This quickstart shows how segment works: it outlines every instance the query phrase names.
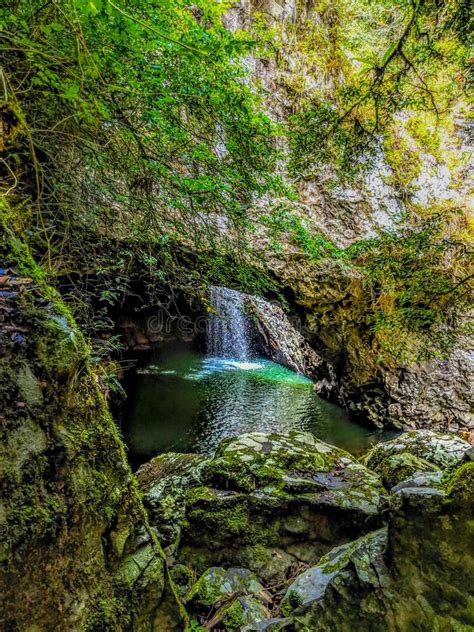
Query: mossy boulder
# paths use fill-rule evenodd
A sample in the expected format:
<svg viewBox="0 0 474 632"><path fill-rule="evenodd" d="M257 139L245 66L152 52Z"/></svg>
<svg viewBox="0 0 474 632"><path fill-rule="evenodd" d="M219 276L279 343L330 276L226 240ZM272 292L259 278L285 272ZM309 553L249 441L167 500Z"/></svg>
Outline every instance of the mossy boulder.
<svg viewBox="0 0 474 632"><path fill-rule="evenodd" d="M394 569L399 577L410 576L410 581L417 584L419 593L423 594L434 610L449 611L451 615L474 625L474 598L467 593L474 584L474 562L472 554L474 547L474 463L470 462L461 466L452 474L430 486L417 484L416 478L410 486L405 486L391 496L389 511L389 540Z"/></svg>
<svg viewBox="0 0 474 632"><path fill-rule="evenodd" d="M474 535L472 527L474 516L473 490L474 486L474 463L468 463L461 466L451 475L441 478L440 473L425 473L407 480L391 495L387 527L332 550L313 567L301 574L289 588L282 604L282 614L291 616L295 630L322 632L332 629L342 632L395 632L401 630L417 630L421 632L471 630L474 625L474 600L471 588L474 584L474 564L472 558L474 547Z"/></svg>
<svg viewBox="0 0 474 632"><path fill-rule="evenodd" d="M195 532L200 534L199 541L212 550L223 546L232 548L254 546L277 547L284 550L294 543L334 543L348 538L348 534L356 533L377 521L382 499L379 479L345 452L315 439L312 435L294 432L287 435L252 433L223 442L215 455L202 466L200 485L187 493L186 523L183 527L183 541L189 542Z"/></svg>
<svg viewBox="0 0 474 632"><path fill-rule="evenodd" d="M178 545L181 533L181 528L185 518L187 490L199 484L202 466L206 461L206 456L191 454L166 453L156 457L139 468L136 476L143 493L150 520L155 527L161 544L171 555Z"/></svg>
<svg viewBox="0 0 474 632"><path fill-rule="evenodd" d="M383 504L383 489L379 478L346 452L315 439L311 434L293 432L286 434L251 433L223 441L213 457L168 454L157 458L137 473L152 522L165 542L173 542L177 560L203 572L208 566L226 564L244 564L267 579L282 578L288 568L302 560L313 562L334 545L350 540L380 524L380 510Z"/></svg>
<svg viewBox="0 0 474 632"><path fill-rule="evenodd" d="M363 463L380 476L384 485L389 489L417 472L429 472L454 468L464 461L471 448L470 444L458 436L451 433L443 433L426 430L419 430L405 433L388 442L382 442L373 447L363 459Z"/></svg>
<svg viewBox="0 0 474 632"><path fill-rule="evenodd" d="M239 596L220 607L212 618L210 623L213 629L223 629L227 632L239 632L245 630L251 630L256 628L270 616L269 610L260 602L253 597L243 596Z"/></svg>
<svg viewBox="0 0 474 632"><path fill-rule="evenodd" d="M272 600L271 596L264 588L255 575L245 568L226 568L214 567L207 570L191 588L185 599L187 609L196 617L203 620L207 617L206 625L210 629L223 627L230 632L241 630L245 625L255 623L269 617L270 613L267 606Z"/></svg>
<svg viewBox="0 0 474 632"><path fill-rule="evenodd" d="M408 452L403 452L396 454L388 455L380 460L375 470L379 475L385 487L390 490L402 481L417 473L428 472L434 472L439 471L438 467L426 460Z"/></svg>
<svg viewBox="0 0 474 632"><path fill-rule="evenodd" d="M271 598L259 581L256 575L247 569L243 568L232 568L226 569L219 567L213 567L206 570L198 580L191 588L185 599L186 604L193 606L201 606L208 608L219 602L235 595L254 595L262 601L266 603L270 602Z"/></svg>
<svg viewBox="0 0 474 632"><path fill-rule="evenodd" d="M377 593L383 591L390 583L383 557L387 544L387 532L385 528L334 549L322 558L318 564L302 573L290 586L282 602L281 610L283 614L293 616L296 630L313 630L317 632L325 632L330 629L345 632L364 629L383 632L387 629L384 620L385 611L384 604L380 602ZM364 605L362 613L359 607L361 601Z"/></svg>

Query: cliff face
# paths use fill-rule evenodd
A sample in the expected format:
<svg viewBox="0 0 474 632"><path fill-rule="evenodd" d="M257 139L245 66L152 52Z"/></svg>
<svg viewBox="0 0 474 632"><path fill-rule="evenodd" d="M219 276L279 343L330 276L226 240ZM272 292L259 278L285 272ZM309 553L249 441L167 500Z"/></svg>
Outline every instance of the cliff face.
<svg viewBox="0 0 474 632"><path fill-rule="evenodd" d="M322 358L329 363L332 377L332 395L347 407L379 426L388 425L405 428L432 426L472 430L474 426L472 388L474 365L474 342L469 334L457 335L464 325L453 327L452 334L459 337L456 345L439 360L421 361L384 356L368 315L392 298L381 295L375 302L364 272L340 258L324 255L315 258L294 240L290 231L281 235L277 251L273 246L273 238L262 219L270 208L263 201L255 210L255 225L246 237L259 255L249 263L265 268L276 278L286 296L291 296L292 307L303 316L305 337ZM468 209L472 202L469 172L472 167L472 136L469 124L458 114L453 124L440 132L443 136L442 151L433 155L427 150L412 151L416 144L405 122L412 113L401 113L393 124L391 143L380 143L368 170L364 170L351 182L342 180L335 164L315 161L312 167L291 180L297 194L290 210L308 233L324 243L323 249L344 249L378 237L382 231L400 232L400 243L409 238L404 234L405 216L430 214L432 207ZM232 7L225 18L228 29L251 29L256 15L272 33L272 53L264 57L250 56L247 61L256 82L263 87L266 106L273 119L286 125L312 96L329 98L343 78L340 70L328 71L319 63L328 51L312 49L311 38L330 31L332 16L325 3L301 3L294 1L255 3L245 0ZM423 353L434 334L429 332L412 343ZM401 343L395 329L381 344L395 348ZM280 166L283 177L289 179L288 163L283 160ZM447 225L444 240L453 239L453 226ZM291 160L290 147L284 147L287 159Z"/></svg>
<svg viewBox="0 0 474 632"><path fill-rule="evenodd" d="M0 627L5 630L103 630L148 629L164 588L164 562L159 544L149 527L118 431L110 415L84 339L57 294L46 285L23 245L5 229L1 246L3 268L0 275L1 346L0 371L2 394L0 441L0 474L2 482L0 494L0 528L2 535L0 553L0 591L2 596Z"/></svg>

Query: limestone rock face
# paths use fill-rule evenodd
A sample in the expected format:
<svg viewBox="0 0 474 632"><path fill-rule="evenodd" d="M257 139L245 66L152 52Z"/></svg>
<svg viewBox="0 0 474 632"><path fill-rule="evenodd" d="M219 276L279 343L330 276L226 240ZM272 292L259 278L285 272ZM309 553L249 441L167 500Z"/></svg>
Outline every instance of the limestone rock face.
<svg viewBox="0 0 474 632"><path fill-rule="evenodd" d="M200 572L211 565L225 563L243 565L267 578L282 577L287 569L300 561L314 561L331 547L356 537L379 525L383 489L377 476L344 451L319 441L309 434L292 432L287 435L252 433L222 442L214 457L207 458L185 455L165 455L154 460L138 472L151 522L158 530L161 540L167 531L179 534L179 544L176 537L173 553L178 561L191 565ZM157 476L145 476L154 469Z"/></svg>
<svg viewBox="0 0 474 632"><path fill-rule="evenodd" d="M463 429L474 433L474 354L473 341L465 337L449 358L442 360L434 360L425 364L419 364L390 372L385 370L382 376L382 382L386 395L387 417L393 424L406 429L431 428L448 428L454 430Z"/></svg>
<svg viewBox="0 0 474 632"><path fill-rule="evenodd" d="M320 377L327 369L324 362L305 340L300 331L302 324L300 320L291 321L279 305L251 295L245 295L245 306L254 324L258 337L257 347L260 347L262 353L274 361L287 366L297 372L312 377Z"/></svg>
<svg viewBox="0 0 474 632"><path fill-rule="evenodd" d="M373 447L364 459L365 465L379 475L386 487L390 488L418 472L430 472L456 466L462 463L471 449L470 444L452 433L442 433L426 430L405 433L390 441L381 443Z"/></svg>

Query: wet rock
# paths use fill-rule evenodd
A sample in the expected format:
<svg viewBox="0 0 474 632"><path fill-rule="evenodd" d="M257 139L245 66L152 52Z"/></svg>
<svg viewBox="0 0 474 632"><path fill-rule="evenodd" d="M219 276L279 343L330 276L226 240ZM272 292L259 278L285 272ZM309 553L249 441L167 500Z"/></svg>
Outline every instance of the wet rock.
<svg viewBox="0 0 474 632"><path fill-rule="evenodd" d="M267 579L283 579L286 571L303 559L313 563L332 546L345 542L380 525L383 488L378 477L344 451L317 440L310 434L293 432L286 435L258 433L251 433L223 441L213 458L184 455L165 455L154 460L138 472L151 520L165 543L176 542L176 560L203 572L207 567L225 564L243 564Z"/></svg>
<svg viewBox="0 0 474 632"><path fill-rule="evenodd" d="M261 349L262 353L274 361L289 367L298 373L314 377L321 377L324 370L325 364L321 357L317 354L305 340L300 331L302 323L299 319L290 320L278 303L267 301L256 296L245 295L245 306L254 324L257 336L256 346Z"/></svg>
<svg viewBox="0 0 474 632"><path fill-rule="evenodd" d="M224 627L229 632L240 630L247 625L253 625L271 616L267 606L272 600L271 596L264 588L255 575L245 568L226 568L214 567L207 570L192 587L185 598L186 607L192 614L202 618L207 616L206 624L207 628L211 629ZM208 616L211 612L213 616Z"/></svg>
<svg viewBox="0 0 474 632"><path fill-rule="evenodd" d="M244 630L253 629L268 618L270 614L269 610L261 603L252 597L245 596L241 596L234 599L221 607L207 624L208 628L213 629L221 629L223 625L226 632L236 632Z"/></svg>
<svg viewBox="0 0 474 632"><path fill-rule="evenodd" d="M379 463L374 469L381 477L383 483L387 489L390 489L408 477L416 473L436 471L438 468L433 464L415 455L407 453L389 455Z"/></svg>
<svg viewBox="0 0 474 632"><path fill-rule="evenodd" d="M450 478L442 477L441 472L423 473L399 484L391 496L387 527L332 550L313 567L302 573L289 588L282 603L281 611L292 618L295 630L322 632L333 629L339 632L382 632L400 630L418 630L425 632L436 630L470 630L474 623L470 590L474 579L474 566L471 553L474 543L471 524L474 514L472 495L474 480L474 464L470 462L459 467Z"/></svg>
<svg viewBox="0 0 474 632"><path fill-rule="evenodd" d="M206 460L203 455L167 453L156 457L149 462L140 467L136 474L141 490L144 494L144 501L149 514L150 520L156 527L162 546L172 553L179 539L181 531L181 524L185 516L185 498L188 487L198 484L201 467Z"/></svg>
<svg viewBox="0 0 474 632"><path fill-rule="evenodd" d="M402 489L415 488L419 489L419 493L425 493L421 490L426 487L427 493L434 494L441 493L436 487L441 483L443 475L443 471L437 470L438 471L426 472L416 471L413 475L402 480L391 488L391 492L394 493Z"/></svg>
<svg viewBox="0 0 474 632"><path fill-rule="evenodd" d="M294 612L297 623L296 628L301 630L303 624L312 630L327 630L331 620L328 604L332 599L337 599L337 593L350 587L357 588L354 601L361 598L361 592L366 596L383 588L390 584L383 558L387 543L387 529L381 530L367 535L353 542L338 547L322 558L318 565L309 569L300 575L289 588L282 603L282 612L289 614ZM382 611L373 601L371 617L375 625ZM351 617L355 626L358 614L356 608ZM335 627L339 630L345 630L350 628Z"/></svg>
<svg viewBox="0 0 474 632"><path fill-rule="evenodd" d="M426 430L405 433L390 441L378 444L370 450L364 460L366 466L379 474L385 486L390 488L418 472L429 472L456 466L466 459L470 449L470 444L454 434L448 433L442 433Z"/></svg>
<svg viewBox="0 0 474 632"><path fill-rule="evenodd" d="M266 603L271 601L270 595L266 592L256 576L250 570L243 568L232 568L226 569L219 567L212 567L205 572L192 587L185 599L186 603L191 606L196 605L207 607L215 605L216 603L232 596L254 595Z"/></svg>

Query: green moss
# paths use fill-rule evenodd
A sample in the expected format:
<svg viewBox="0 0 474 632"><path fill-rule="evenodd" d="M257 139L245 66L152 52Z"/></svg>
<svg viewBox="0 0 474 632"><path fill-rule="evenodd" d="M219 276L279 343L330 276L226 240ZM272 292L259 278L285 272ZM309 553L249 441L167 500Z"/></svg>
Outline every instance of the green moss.
<svg viewBox="0 0 474 632"><path fill-rule="evenodd" d="M81 632L109 632L112 630L119 632L129 629L131 619L130 614L125 603L119 599L98 598L94 603L93 607L89 610L81 627Z"/></svg>
<svg viewBox="0 0 474 632"><path fill-rule="evenodd" d="M467 505L472 502L472 498L474 487L474 462L469 462L464 464L456 470L454 472L446 482L446 488L449 496L459 502L464 503Z"/></svg>
<svg viewBox="0 0 474 632"><path fill-rule="evenodd" d="M242 628L245 623L245 613L242 605L238 600L234 600L234 602L229 606L225 608L225 613L222 620L226 630L229 632L239 632Z"/></svg>
<svg viewBox="0 0 474 632"><path fill-rule="evenodd" d="M413 455L415 454L406 453L387 455L384 459L382 452L378 461L371 464L372 468L381 478L382 482L387 489L391 489L394 486L412 475L416 472L428 472L439 471L435 465L420 457Z"/></svg>
<svg viewBox="0 0 474 632"><path fill-rule="evenodd" d="M189 589L191 585L195 579L195 574L191 568L183 564L177 564L170 568L170 575L176 587L178 594L182 597Z"/></svg>
<svg viewBox="0 0 474 632"><path fill-rule="evenodd" d="M213 531L226 539L231 539L236 536L247 535L252 527L249 523L249 518L247 505L243 498L242 504L236 504L218 507L198 508L194 507L190 508L187 516L189 523L193 525L198 524L202 525L211 534Z"/></svg>
<svg viewBox="0 0 474 632"><path fill-rule="evenodd" d="M0 501L4 536L0 574L8 615L7 626L26 627L33 618L41 628L52 629L59 625L92 630L126 630L130 621L151 615L146 596L156 605L164 584L163 554L148 524L136 483L127 464L123 442L107 408L106 400L89 362L89 350L77 327L55 292L50 289L25 247L6 230L0 240L4 261L8 266L14 252L15 269L32 278L33 290L20 292L11 307L15 310L15 322L23 333L23 342L14 348L6 347L6 354L0 361L1 382L5 385L5 421L0 428L2 490ZM127 549L131 534L138 529L146 529L150 543L150 559L133 586L121 584L114 576L122 561L130 553ZM35 586L27 609L20 596ZM77 605L77 611L68 609L72 599Z"/></svg>

